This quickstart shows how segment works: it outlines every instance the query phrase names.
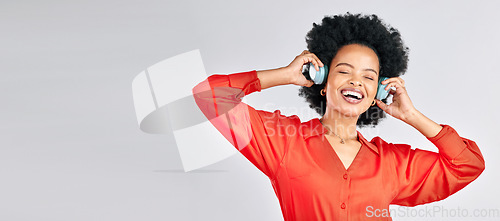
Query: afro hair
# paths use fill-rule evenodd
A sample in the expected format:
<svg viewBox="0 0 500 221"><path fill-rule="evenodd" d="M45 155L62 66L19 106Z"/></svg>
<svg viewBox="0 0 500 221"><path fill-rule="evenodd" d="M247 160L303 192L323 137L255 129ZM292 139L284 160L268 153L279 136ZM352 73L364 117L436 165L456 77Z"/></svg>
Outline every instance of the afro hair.
<svg viewBox="0 0 500 221"><path fill-rule="evenodd" d="M313 22L313 28L307 33L306 38L307 47L310 52L315 54L323 63L329 66L339 49L343 46L351 44L360 44L369 47L377 54L380 65L379 77L396 77L404 74L407 68L409 48L404 45L398 30L386 24L375 15L370 15L352 14L348 13L344 15L327 16L322 19L322 24L318 25ZM299 96L304 97L309 104L309 107L313 109L319 114L323 116L326 111L326 96L320 96L320 90L324 88L326 83L309 87L302 86L299 90ZM373 127L377 125L381 119L385 117L385 113L376 105L368 108L368 110L361 114L357 122L358 126L362 127L370 125ZM310 80L307 67L303 74ZM388 101L384 98L383 103Z"/></svg>

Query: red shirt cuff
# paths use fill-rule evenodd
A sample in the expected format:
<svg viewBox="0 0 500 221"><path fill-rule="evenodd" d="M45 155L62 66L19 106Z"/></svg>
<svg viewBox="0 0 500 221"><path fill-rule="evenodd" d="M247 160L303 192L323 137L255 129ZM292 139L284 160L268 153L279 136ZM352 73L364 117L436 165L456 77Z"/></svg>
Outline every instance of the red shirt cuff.
<svg viewBox="0 0 500 221"><path fill-rule="evenodd" d="M451 160L455 159L459 154L463 152L467 145L464 142L462 138L458 134L451 126L443 124L439 124L443 127L441 130L435 137L426 138L433 143L439 150L440 154L444 155L447 158Z"/></svg>
<svg viewBox="0 0 500 221"><path fill-rule="evenodd" d="M260 92L261 91L261 87L260 80L257 76L257 74L256 69L252 71L245 72L230 74L228 75L230 84L229 86L235 88L239 88L243 90L246 96L247 95L256 91Z"/></svg>

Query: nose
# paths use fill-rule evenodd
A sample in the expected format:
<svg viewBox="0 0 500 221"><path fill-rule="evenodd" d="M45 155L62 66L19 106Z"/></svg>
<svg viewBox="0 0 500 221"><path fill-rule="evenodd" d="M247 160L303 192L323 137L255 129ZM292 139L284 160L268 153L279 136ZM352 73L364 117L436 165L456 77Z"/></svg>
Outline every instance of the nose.
<svg viewBox="0 0 500 221"><path fill-rule="evenodd" d="M350 80L349 83L350 84L354 86L362 86L362 83L360 81L354 80Z"/></svg>

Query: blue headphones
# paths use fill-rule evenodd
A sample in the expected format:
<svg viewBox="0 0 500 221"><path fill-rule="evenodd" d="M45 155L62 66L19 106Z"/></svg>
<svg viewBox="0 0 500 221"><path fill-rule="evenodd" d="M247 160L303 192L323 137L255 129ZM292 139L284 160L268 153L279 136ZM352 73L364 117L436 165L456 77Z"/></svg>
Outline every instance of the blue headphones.
<svg viewBox="0 0 500 221"><path fill-rule="evenodd" d="M315 84L322 84L326 82L328 75L328 68L325 64L323 67L319 67L319 71L317 71L312 63L310 63L309 66L309 74L310 78L314 81ZM379 100L382 100L387 98L389 94L389 92L384 89L387 84L381 84L381 82L389 78L387 77L380 77L378 83L377 93L375 98Z"/></svg>

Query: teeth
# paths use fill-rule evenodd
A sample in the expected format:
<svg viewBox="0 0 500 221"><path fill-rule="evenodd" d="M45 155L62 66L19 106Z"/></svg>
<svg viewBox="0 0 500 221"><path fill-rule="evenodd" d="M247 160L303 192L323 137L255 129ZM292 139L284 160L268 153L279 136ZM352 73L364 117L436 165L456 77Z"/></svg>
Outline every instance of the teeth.
<svg viewBox="0 0 500 221"><path fill-rule="evenodd" d="M345 90L344 90L342 94L345 96L347 95L351 95L355 96L359 99L363 98L361 97L363 96L359 93L353 91Z"/></svg>

